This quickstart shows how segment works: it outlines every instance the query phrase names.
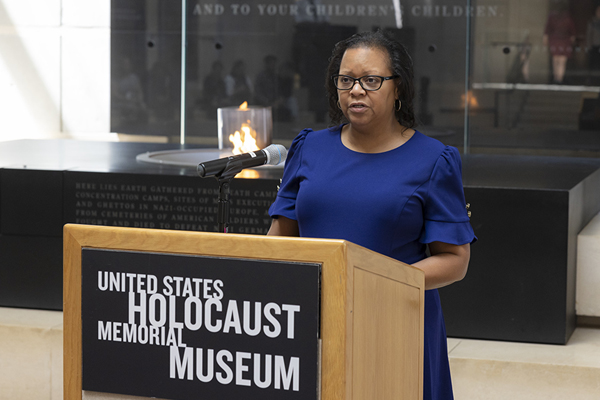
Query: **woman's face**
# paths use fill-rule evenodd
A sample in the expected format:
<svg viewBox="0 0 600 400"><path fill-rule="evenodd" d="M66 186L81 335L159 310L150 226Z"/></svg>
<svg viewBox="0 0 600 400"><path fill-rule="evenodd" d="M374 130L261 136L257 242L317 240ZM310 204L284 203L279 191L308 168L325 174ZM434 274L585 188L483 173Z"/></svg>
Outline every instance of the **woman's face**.
<svg viewBox="0 0 600 400"><path fill-rule="evenodd" d="M397 98L396 87L394 80L383 81L381 88L375 91L365 91L357 81L350 90L338 90L339 101L342 112L353 127L367 127L395 120L395 102ZM374 48L360 47L347 49L342 58L339 74L358 78L368 75L375 75L387 77L392 75L388 53L382 49Z"/></svg>

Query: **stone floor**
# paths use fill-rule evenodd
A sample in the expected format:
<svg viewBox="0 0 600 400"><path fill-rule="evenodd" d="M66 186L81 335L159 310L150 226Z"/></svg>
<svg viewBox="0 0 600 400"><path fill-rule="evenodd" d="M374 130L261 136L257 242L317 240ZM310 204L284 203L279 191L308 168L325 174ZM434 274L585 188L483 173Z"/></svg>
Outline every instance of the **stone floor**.
<svg viewBox="0 0 600 400"><path fill-rule="evenodd" d="M578 328L566 346L455 339L448 340L455 395L456 400L490 400L571 399L575 400L600 399L600 329ZM62 331L62 312L17 309L11 308L0 308L0 400L36 400L41 399L58 400L63 398L62 383Z"/></svg>
<svg viewBox="0 0 600 400"><path fill-rule="evenodd" d="M572 399L583 400L600 399L600 329L586 328L577 328L568 343L563 346L505 342L452 339L448 339L450 360L456 400L489 400Z"/></svg>
<svg viewBox="0 0 600 400"><path fill-rule="evenodd" d="M0 308L0 400L36 400L40 399L59 400L63 398L63 362L62 358L63 342L63 323L62 312L18 309L14 308Z"/></svg>

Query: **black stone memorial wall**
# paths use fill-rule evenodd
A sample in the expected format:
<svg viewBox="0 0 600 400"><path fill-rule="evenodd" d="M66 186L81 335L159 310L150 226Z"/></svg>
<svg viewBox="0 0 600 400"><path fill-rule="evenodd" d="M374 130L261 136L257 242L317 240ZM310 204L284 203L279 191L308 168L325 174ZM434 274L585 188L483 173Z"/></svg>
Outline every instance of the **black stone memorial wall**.
<svg viewBox="0 0 600 400"><path fill-rule="evenodd" d="M448 334L455 337L560 344L566 343L574 330L576 322L575 304L577 235L600 209L600 162L596 159L470 155L463 158L463 181L466 199L471 205L471 222L479 241L473 245L469 270L465 279L440 290Z"/></svg>
<svg viewBox="0 0 600 400"><path fill-rule="evenodd" d="M471 205L471 222L480 241L473 245L469 270L465 279L440 291L449 336L457 337L561 344L566 343L575 327L575 287L577 234L600 209L600 162L596 159L468 155L463 157L463 178L466 199ZM169 150L178 146L151 144L57 141L20 141L0 143L0 306L61 310L62 306L62 227L64 223L76 223L135 227L216 231L217 180L199 178L195 170L136 162L136 155L149 151ZM258 179L234 179L232 186L231 229L233 233L265 234L270 223L267 210L275 196L282 169L259 169Z"/></svg>
<svg viewBox="0 0 600 400"><path fill-rule="evenodd" d="M172 149L178 146L129 143L101 143L58 141L18 141L3 143L0 152L7 164L0 171L0 249L3 253L0 271L0 306L62 310L62 228L65 223L179 230L217 232L218 182L212 178L200 178L194 169L160 165L136 161L136 155L150 151ZM269 208L275 197L282 169L271 168L257 172L258 179L234 179L231 185L229 228L230 233L265 234L270 226Z"/></svg>
<svg viewBox="0 0 600 400"><path fill-rule="evenodd" d="M217 232L218 200L219 191L216 179L185 176L161 176L114 173L108 174L102 173L68 172L64 174L65 212L65 220L81 224L198 231ZM235 179L232 184L229 218L232 233L266 234L270 225L268 210L276 195L277 184L267 179Z"/></svg>

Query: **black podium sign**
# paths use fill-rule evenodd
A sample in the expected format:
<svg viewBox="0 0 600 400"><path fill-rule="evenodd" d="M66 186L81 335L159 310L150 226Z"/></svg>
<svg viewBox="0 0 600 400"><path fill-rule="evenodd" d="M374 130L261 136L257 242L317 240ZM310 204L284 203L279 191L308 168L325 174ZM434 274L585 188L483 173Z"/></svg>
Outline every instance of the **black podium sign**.
<svg viewBox="0 0 600 400"><path fill-rule="evenodd" d="M310 264L156 253L119 251L83 248L82 253L82 326L83 390L181 400L201 399L316 399L318 395L319 354L320 264Z"/></svg>

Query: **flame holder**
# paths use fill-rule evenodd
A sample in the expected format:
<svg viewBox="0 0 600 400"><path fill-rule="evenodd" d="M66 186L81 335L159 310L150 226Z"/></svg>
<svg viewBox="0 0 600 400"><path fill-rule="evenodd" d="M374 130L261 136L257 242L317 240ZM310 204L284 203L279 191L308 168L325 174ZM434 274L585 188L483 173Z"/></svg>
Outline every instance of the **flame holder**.
<svg viewBox="0 0 600 400"><path fill-rule="evenodd" d="M238 107L225 107L217 109L218 135L218 140L219 150L226 150L233 149L233 143L230 142L229 136L234 135L237 130L243 136L242 124L248 124L256 134L255 140L259 150L268 146L272 143L272 134L273 124L271 107L248 106L245 110Z"/></svg>

